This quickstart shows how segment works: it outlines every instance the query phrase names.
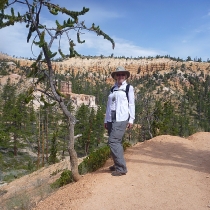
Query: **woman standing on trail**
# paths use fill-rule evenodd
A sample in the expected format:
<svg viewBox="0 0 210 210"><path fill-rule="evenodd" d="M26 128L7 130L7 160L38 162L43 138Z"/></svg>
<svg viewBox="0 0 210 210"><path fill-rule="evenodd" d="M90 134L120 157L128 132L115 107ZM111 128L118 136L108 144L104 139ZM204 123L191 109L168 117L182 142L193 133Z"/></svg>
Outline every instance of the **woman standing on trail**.
<svg viewBox="0 0 210 210"><path fill-rule="evenodd" d="M116 81L115 85L112 88L108 97L106 112L104 123L105 128L108 130L109 139L108 140L108 144L110 147L111 153L114 163L114 165L108 168L112 171L112 176L119 176L127 174L127 169L124 157L122 142L122 138L125 132L126 128L132 128L133 122L135 118L135 108L134 93L134 89L132 85L127 84L126 79L130 77L130 72L126 70L120 66L111 74L112 78Z"/></svg>

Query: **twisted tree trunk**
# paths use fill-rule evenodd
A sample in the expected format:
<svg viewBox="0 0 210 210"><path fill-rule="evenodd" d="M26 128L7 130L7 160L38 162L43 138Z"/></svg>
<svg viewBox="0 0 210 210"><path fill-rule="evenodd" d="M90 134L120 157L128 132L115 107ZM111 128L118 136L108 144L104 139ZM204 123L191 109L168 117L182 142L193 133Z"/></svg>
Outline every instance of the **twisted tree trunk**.
<svg viewBox="0 0 210 210"><path fill-rule="evenodd" d="M71 169L74 181L78 181L80 178L80 176L78 170L78 161L77 154L74 148L74 125L73 123L69 121L69 139L68 150L70 158Z"/></svg>
<svg viewBox="0 0 210 210"><path fill-rule="evenodd" d="M53 99L58 102L60 107L67 119L68 125L69 136L68 143L68 150L70 158L70 165L74 181L78 181L79 180L81 176L79 175L78 168L78 161L77 154L74 148L74 138L75 140L74 133L74 126L76 122L75 116L70 112L64 102L62 97L60 96L56 90L56 86L54 80L54 72L52 68L52 64L51 61L48 56L45 48L43 48L44 54L47 62L49 73L49 79L51 90L53 95Z"/></svg>

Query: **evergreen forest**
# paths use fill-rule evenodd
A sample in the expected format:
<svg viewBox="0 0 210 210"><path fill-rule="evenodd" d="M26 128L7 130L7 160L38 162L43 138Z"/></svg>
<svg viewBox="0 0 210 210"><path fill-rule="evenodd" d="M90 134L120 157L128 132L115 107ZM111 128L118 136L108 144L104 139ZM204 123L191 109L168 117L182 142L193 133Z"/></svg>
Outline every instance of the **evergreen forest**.
<svg viewBox="0 0 210 210"><path fill-rule="evenodd" d="M68 156L67 146L67 138L68 132L65 120L62 114L56 104L45 103L50 99L45 99L38 109L34 108L33 101L28 98L25 91L21 89L22 85L26 81L22 80L15 84L8 79L5 85L0 84L0 180L9 181L47 165L56 163ZM200 131L210 132L210 75L204 74L202 70L198 70L197 74L187 74L184 64L181 69L173 69L168 73L161 74L158 72L151 74L145 74L140 77L131 76L128 82L135 87L136 107L136 115L135 124L132 130L127 130L123 140L133 144L150 139L159 135L172 135L186 137ZM74 145L79 157L84 157L106 144L107 138L107 134L104 128L104 116L106 105L106 100L112 85L106 82L106 78L111 72L107 69L103 80L100 73L93 73L92 81L87 79L87 73L81 72L75 72L71 68L64 74L57 74L58 88L61 81L70 81L72 84L72 92L78 94L95 95L96 101L97 109L90 108L83 104L76 110L74 110L77 121L75 128L75 135L79 135ZM12 73L5 64L6 60L1 60L0 71L0 76L3 77ZM24 66L20 66L21 71L19 75L26 75L29 71L28 67ZM70 98L66 98L66 103L69 109L73 109L72 103ZM177 71L181 70L181 74Z"/></svg>

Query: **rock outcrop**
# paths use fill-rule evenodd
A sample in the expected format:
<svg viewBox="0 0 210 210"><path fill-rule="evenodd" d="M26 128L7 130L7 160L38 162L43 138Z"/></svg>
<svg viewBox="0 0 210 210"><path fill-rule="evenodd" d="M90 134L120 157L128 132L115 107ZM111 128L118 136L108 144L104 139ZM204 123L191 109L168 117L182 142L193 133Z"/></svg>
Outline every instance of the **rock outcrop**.
<svg viewBox="0 0 210 210"><path fill-rule="evenodd" d="M61 93L67 96L69 96L69 99L70 97L73 103L74 108L78 108L79 107L83 104L89 106L91 108L97 109L97 107L95 103L95 96L91 95L79 94L72 93L72 87L71 89L72 85L71 82L67 82L63 81L61 83Z"/></svg>
<svg viewBox="0 0 210 210"><path fill-rule="evenodd" d="M55 62L54 67L58 72L64 74L68 71L81 72L91 72L100 73L103 75L108 75L118 66L123 66L130 71L132 75L137 75L152 74L157 72L162 73L166 73L174 69L187 69L187 73L191 72L196 73L203 71L204 74L210 73L210 63L205 62L183 61L185 62L178 61L174 61L170 59L166 58L150 59L131 59L109 58L95 58L97 59L91 58L92 59L84 58L72 58L62 61L64 62Z"/></svg>

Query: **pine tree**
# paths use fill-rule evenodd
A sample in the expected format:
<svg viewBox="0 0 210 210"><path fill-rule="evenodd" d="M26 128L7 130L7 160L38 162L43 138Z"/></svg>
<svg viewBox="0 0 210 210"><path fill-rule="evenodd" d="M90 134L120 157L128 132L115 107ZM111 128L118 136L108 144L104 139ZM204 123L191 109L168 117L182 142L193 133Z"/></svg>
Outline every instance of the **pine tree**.
<svg viewBox="0 0 210 210"><path fill-rule="evenodd" d="M104 137L104 116L105 110L100 107L102 106L98 106L97 112L95 118L93 122L93 133L95 140L95 142L97 146L101 143L103 143Z"/></svg>
<svg viewBox="0 0 210 210"><path fill-rule="evenodd" d="M82 104L78 109L76 113L76 117L78 121L76 125L75 126L75 135L82 134L82 136L77 139L76 145L79 147L77 148L82 148L84 156L85 155L87 155L87 149L90 139L90 130L91 124L90 126L89 119L90 113L89 109L86 105Z"/></svg>
<svg viewBox="0 0 210 210"><path fill-rule="evenodd" d="M57 134L58 134L56 130L55 130L53 134L52 140L51 141L50 154L48 162L51 164L56 164L54 163L58 162L57 153L58 149L57 151L58 146L57 139Z"/></svg>
<svg viewBox="0 0 210 210"><path fill-rule="evenodd" d="M14 155L17 156L18 147L22 145L19 140L20 138L24 139L31 134L28 131L28 127L31 125L28 109L25 102L25 96L22 94L16 95L16 91L17 89L15 85L10 84L9 80L8 82L3 88L2 96L1 97L3 101L2 104L3 105L2 112L2 126L5 134L6 132L8 136L12 136L13 141L12 142L14 150ZM6 140L8 141L7 145L10 145L10 138Z"/></svg>

